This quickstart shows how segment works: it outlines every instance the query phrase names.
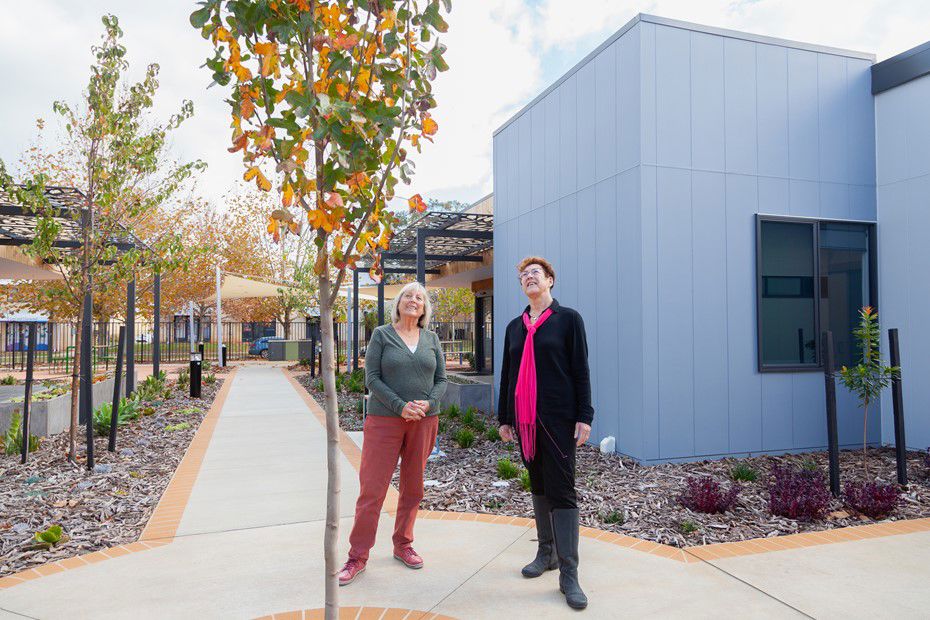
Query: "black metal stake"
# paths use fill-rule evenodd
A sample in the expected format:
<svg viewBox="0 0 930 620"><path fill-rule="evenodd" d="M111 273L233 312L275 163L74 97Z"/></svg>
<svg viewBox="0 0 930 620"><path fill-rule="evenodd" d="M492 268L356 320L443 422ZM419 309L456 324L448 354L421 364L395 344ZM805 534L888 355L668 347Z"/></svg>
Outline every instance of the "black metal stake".
<svg viewBox="0 0 930 620"><path fill-rule="evenodd" d="M34 366L34 356L36 345L36 323L30 323L28 330L28 343L24 400L22 429L21 463L26 464L29 450L30 428L30 408L32 393L33 376Z"/></svg>
<svg viewBox="0 0 930 620"><path fill-rule="evenodd" d="M351 326L352 354L353 359L352 364L352 371L358 371L359 351L358 337L360 332L359 327L359 272L357 268L353 272L353 302Z"/></svg>
<svg viewBox="0 0 930 620"><path fill-rule="evenodd" d="M94 470L94 438L92 392L92 373L91 344L93 327L92 320L92 295L89 290L84 297L82 328L79 401L80 415L85 422L86 434L86 465L88 470Z"/></svg>
<svg viewBox="0 0 930 620"><path fill-rule="evenodd" d="M903 404L903 396L900 372L892 381L892 392L897 472L898 483L906 487L908 483L906 455L906 443ZM900 368L900 360L898 328L889 329L890 355L891 366Z"/></svg>
<svg viewBox="0 0 930 620"><path fill-rule="evenodd" d="M827 425L829 453L829 470L831 491L835 498L840 496L839 451L838 444L836 399L836 389L834 371L833 336L831 331L825 331L822 340L826 401Z"/></svg>
<svg viewBox="0 0 930 620"><path fill-rule="evenodd" d="M127 396L131 395L135 390L135 328L136 306L136 282L134 276L127 285L126 345L126 392Z"/></svg>
<svg viewBox="0 0 930 620"><path fill-rule="evenodd" d="M113 396L109 434L108 450L113 453L116 449L117 426L119 415L119 409L121 389L124 346L126 335L126 330L125 326L119 326L117 350L114 390Z"/></svg>
<svg viewBox="0 0 930 620"><path fill-rule="evenodd" d="M161 346L160 337L161 286L160 275L160 271L156 270L154 276L154 281L153 298L154 306L153 315L154 319L153 340L152 356L153 364L153 376L158 376L160 369L160 350Z"/></svg>
<svg viewBox="0 0 930 620"><path fill-rule="evenodd" d="M315 378L316 374L316 350L317 346L316 331L312 325L308 324L309 329L310 333L311 347L310 362L310 370L311 378Z"/></svg>

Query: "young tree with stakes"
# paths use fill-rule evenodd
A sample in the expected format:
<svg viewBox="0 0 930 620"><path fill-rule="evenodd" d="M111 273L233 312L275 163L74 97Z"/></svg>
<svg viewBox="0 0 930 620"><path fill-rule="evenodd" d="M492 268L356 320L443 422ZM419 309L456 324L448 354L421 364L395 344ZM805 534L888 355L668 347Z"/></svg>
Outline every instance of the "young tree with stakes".
<svg viewBox="0 0 930 620"><path fill-rule="evenodd" d="M868 477L867 451L867 428L869 404L880 397L882 390L888 386L892 380L900 375L900 367L886 366L881 360L879 347L880 331L877 314L870 306L861 308L859 327L853 331L859 346L861 357L860 363L852 367L843 366L840 371L841 381L847 388L858 396L863 410L863 470Z"/></svg>
<svg viewBox="0 0 930 620"><path fill-rule="evenodd" d="M337 555L339 474L338 469L338 425L332 321L333 306L348 268L353 268L364 255L372 258L372 277L381 278L379 251L388 248L396 219L387 208L399 181L409 183L414 168L407 147L419 151L423 140L430 140L439 127L429 111L437 106L431 88L437 72L448 68L443 58L446 47L435 39L448 27L441 13L450 11L450 0L205 0L189 19L214 46L214 55L205 62L217 84L227 86L232 115L232 152L241 152L246 168L244 179L269 192L274 185L280 190L281 207L268 215L267 229L275 238L300 231L291 207L304 210L318 250L315 264L321 317L328 451L327 526L324 540L326 575L326 618L335 618L338 612ZM409 199L411 209L422 211L427 205L418 194ZM267 173L273 169L277 182L273 184Z"/></svg>
<svg viewBox="0 0 930 620"><path fill-rule="evenodd" d="M150 63L141 82L127 85L123 79L128 67L125 48L120 42L123 33L115 16L106 14L102 19L104 30L101 43L93 48L95 59L87 89L78 108L60 100L54 103L53 110L63 118L68 138L79 146L85 203L81 213L73 214L76 219L83 218L83 238L78 252L59 246L61 227L55 218L60 215L45 197L46 175L40 174L17 186L0 161L0 187L37 214L36 238L23 250L55 266L62 275L64 286L58 289L80 318L76 341L72 393L69 458L74 461L78 417L80 348L86 319L79 310L85 299L91 299L98 283L108 279L126 281L143 262L148 268L175 269L187 260L178 233L170 231L150 240L145 254L137 247L121 252L113 241L124 236L170 200L193 173L204 168L203 162L175 163L166 161L166 142L170 133L193 114L192 102L185 101L179 112L163 123L153 121L149 116L158 87L159 65Z"/></svg>

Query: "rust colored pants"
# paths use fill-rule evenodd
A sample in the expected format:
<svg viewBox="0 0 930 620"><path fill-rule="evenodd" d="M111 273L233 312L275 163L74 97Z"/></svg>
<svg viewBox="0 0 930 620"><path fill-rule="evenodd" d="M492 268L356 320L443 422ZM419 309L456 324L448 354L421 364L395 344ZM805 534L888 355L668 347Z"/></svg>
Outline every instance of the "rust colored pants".
<svg viewBox="0 0 930 620"><path fill-rule="evenodd" d="M413 531L418 508L424 492L424 472L427 459L434 445L438 429L438 416L433 415L414 422L409 422L399 417L367 416L364 425L364 436L360 472L360 493L356 505L354 526L350 535L350 558L367 562L370 550L375 543L380 512L399 457L401 461L400 470L399 498L393 537L394 550L398 551L412 545Z"/></svg>

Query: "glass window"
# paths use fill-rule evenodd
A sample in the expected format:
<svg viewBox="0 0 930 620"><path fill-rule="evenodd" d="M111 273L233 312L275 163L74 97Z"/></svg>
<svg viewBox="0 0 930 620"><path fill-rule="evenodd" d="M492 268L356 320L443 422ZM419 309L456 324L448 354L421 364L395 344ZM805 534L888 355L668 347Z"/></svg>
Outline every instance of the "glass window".
<svg viewBox="0 0 930 620"><path fill-rule="evenodd" d="M816 365L816 314L814 288L814 224L774 221L762 221L760 229L760 290L759 308L761 359L763 366L783 366Z"/></svg>
<svg viewBox="0 0 930 620"><path fill-rule="evenodd" d="M820 225L819 243L820 259L820 313L823 330L832 330L835 350L835 366L852 365L858 362L861 352L851 332L858 327L860 309L870 303L869 270L869 229L866 224L824 223Z"/></svg>
<svg viewBox="0 0 930 620"><path fill-rule="evenodd" d="M834 341L834 362L836 367L856 364L861 354L852 332L858 326L859 310L865 305L873 305L871 239L873 225L858 223L802 221L773 217L760 217L758 231L758 329L760 370L784 370L817 368L821 365L820 332L832 330Z"/></svg>

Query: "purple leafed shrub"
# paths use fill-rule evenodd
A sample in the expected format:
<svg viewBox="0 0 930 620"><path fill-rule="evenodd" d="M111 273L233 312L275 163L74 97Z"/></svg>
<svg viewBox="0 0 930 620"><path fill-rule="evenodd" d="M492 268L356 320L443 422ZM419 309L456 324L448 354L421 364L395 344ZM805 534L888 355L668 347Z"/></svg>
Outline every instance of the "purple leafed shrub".
<svg viewBox="0 0 930 620"><path fill-rule="evenodd" d="M831 495L822 470L799 469L790 465L783 466L776 464L772 466L769 490L769 507L771 514L806 521L822 519L827 513L831 499Z"/></svg>
<svg viewBox="0 0 930 620"><path fill-rule="evenodd" d="M690 476L687 480L687 486L678 499L680 504L696 512L711 513L723 513L730 509L735 502L741 486L733 483L725 493L720 484L709 477L694 478Z"/></svg>
<svg viewBox="0 0 930 620"><path fill-rule="evenodd" d="M850 508L873 519L881 519L891 514L895 509L899 501L900 491L897 485L877 482L848 482L844 487L844 499Z"/></svg>

